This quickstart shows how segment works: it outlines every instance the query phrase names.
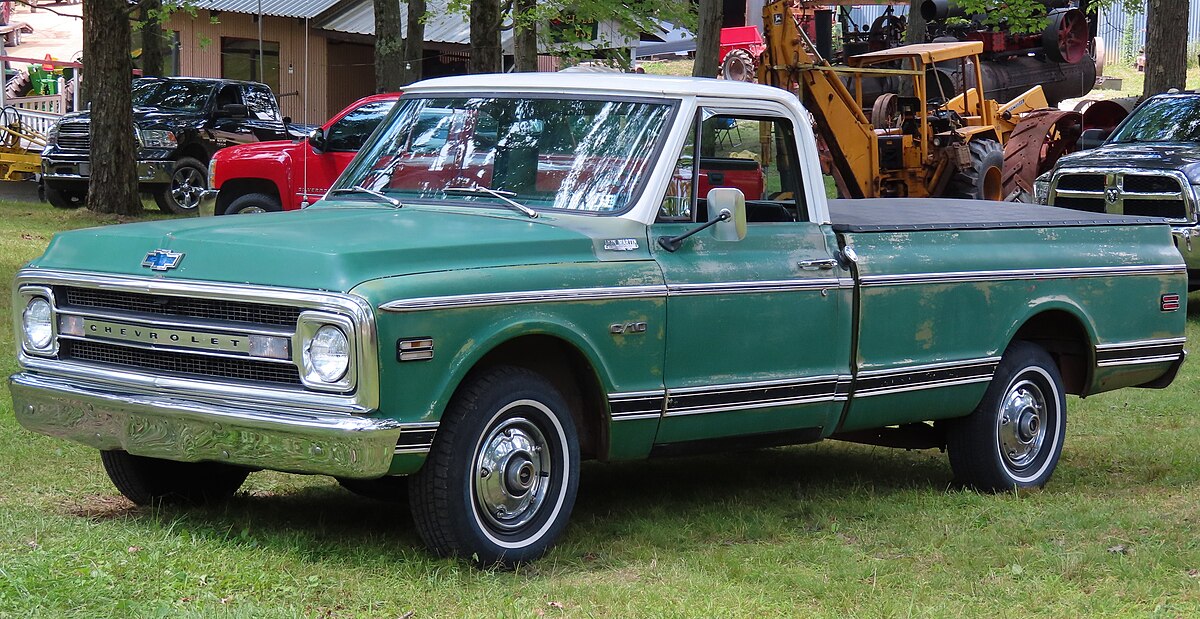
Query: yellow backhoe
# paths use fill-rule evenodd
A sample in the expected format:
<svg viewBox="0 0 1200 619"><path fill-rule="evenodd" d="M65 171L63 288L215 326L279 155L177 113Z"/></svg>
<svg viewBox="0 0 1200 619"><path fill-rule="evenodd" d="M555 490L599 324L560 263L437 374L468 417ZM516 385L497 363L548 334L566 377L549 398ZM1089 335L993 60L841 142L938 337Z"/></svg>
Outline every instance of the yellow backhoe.
<svg viewBox="0 0 1200 619"><path fill-rule="evenodd" d="M1077 113L1050 111L1040 85L1003 104L990 100L978 85L983 84L980 59L984 44L977 41L914 44L848 57L846 67L834 67L821 57L795 19L789 0L776 0L763 7L765 49L757 62L757 81L794 92L814 117L814 128L828 154L832 174L843 197L956 197L999 200L1030 193L1037 168L1061 145L1072 141L1070 134L1078 129ZM869 84L875 96L868 119L864 105L864 85Z"/></svg>

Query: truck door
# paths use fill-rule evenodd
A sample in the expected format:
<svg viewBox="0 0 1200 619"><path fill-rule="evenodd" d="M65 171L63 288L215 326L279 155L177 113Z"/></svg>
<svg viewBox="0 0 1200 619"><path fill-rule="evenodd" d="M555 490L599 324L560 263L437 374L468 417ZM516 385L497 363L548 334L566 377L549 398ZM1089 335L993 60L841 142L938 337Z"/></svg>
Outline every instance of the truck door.
<svg viewBox="0 0 1200 619"><path fill-rule="evenodd" d="M300 169L292 171L300 181L299 198L311 202L321 198L345 169L370 135L396 103L396 99L367 102L346 113L325 128L325 141L323 150L317 152L306 140L302 152L305 159Z"/></svg>
<svg viewBox="0 0 1200 619"><path fill-rule="evenodd" d="M265 141L282 140L290 138L284 127L280 111L275 96L266 85L246 84L243 91L244 100L248 113L245 123L249 130L253 141Z"/></svg>
<svg viewBox="0 0 1200 619"><path fill-rule="evenodd" d="M656 440L656 449L667 452L711 440L728 447L731 436L746 444L780 444L806 442L828 434L838 419L848 382L852 281L832 257L837 243L828 228L808 220L792 121L787 117L704 109L695 123L692 137L679 154L675 172L648 241L662 270L669 289L664 379L668 400ZM673 253L657 245L658 237L681 234L708 220L706 193L714 187L737 187L747 197L747 233L741 241L720 241L703 231L689 238Z"/></svg>

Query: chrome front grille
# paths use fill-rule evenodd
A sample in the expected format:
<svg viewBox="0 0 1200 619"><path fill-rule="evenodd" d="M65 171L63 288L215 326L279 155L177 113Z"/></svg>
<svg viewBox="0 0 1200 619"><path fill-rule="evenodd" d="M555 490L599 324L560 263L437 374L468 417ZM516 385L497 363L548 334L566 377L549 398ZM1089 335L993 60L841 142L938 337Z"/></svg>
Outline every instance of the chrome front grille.
<svg viewBox="0 0 1200 619"><path fill-rule="evenodd" d="M73 123L61 123L58 128L58 146L65 150L88 151L90 147L90 123L83 123L75 122Z"/></svg>
<svg viewBox="0 0 1200 619"><path fill-rule="evenodd" d="M1191 187L1181 173L1170 171L1134 170L1103 171L1098 170L1068 170L1059 173L1052 179L1048 203L1053 206L1097 213L1106 213L1165 218L1181 222L1193 222L1194 211Z"/></svg>
<svg viewBox="0 0 1200 619"><path fill-rule="evenodd" d="M297 366L253 360L203 356L188 353L134 348L103 342L64 340L60 346L60 358L108 365L189 375L197 377L212 377L243 381L298 385L302 385Z"/></svg>
<svg viewBox="0 0 1200 619"><path fill-rule="evenodd" d="M373 309L366 299L350 294L265 286L35 269L20 270L15 281L19 304L40 296L52 304L55 329L52 347L33 350L22 339L17 358L23 370L114 389L116 393L165 394L282 410L361 414L378 410L379 356ZM347 371L339 381L316 380L300 349L321 325L334 325L348 336L350 364Z"/></svg>
<svg viewBox="0 0 1200 619"><path fill-rule="evenodd" d="M300 308L295 307L204 298L157 295L75 287L60 287L55 291L60 303L67 307L92 308L211 320L294 327L301 312Z"/></svg>

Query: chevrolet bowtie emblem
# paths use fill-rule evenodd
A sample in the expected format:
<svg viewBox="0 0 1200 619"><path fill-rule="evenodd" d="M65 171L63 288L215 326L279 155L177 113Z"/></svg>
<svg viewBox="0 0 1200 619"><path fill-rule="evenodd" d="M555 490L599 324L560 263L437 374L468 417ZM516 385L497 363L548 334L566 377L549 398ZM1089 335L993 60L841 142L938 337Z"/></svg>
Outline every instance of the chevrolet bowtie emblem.
<svg viewBox="0 0 1200 619"><path fill-rule="evenodd" d="M143 267L148 267L155 271L165 271L176 268L182 260L184 254L162 249L158 249L147 254L142 264Z"/></svg>

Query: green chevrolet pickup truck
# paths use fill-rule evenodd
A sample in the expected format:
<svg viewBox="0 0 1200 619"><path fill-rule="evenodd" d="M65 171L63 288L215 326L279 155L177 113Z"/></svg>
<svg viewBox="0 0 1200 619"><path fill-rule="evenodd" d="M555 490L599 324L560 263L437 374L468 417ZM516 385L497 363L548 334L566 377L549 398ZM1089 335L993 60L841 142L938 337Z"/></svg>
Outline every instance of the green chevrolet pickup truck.
<svg viewBox="0 0 1200 619"><path fill-rule="evenodd" d="M299 211L242 217L150 222L62 233L17 276L14 291L21 371L10 379L15 414L25 428L96 447L115 487L136 503L219 500L235 493L250 471L265 469L335 476L352 490L406 497L421 536L436 553L507 565L537 558L563 533L576 496L581 460L611 461L839 439L909 448L946 448L955 478L984 492L1043 486L1052 475L1066 439L1066 394L1086 396L1124 387L1166 387L1183 361L1187 276L1167 222L1157 219L971 201L899 200L826 201L809 114L784 90L731 81L561 74L450 77L413 84L323 201Z"/></svg>

